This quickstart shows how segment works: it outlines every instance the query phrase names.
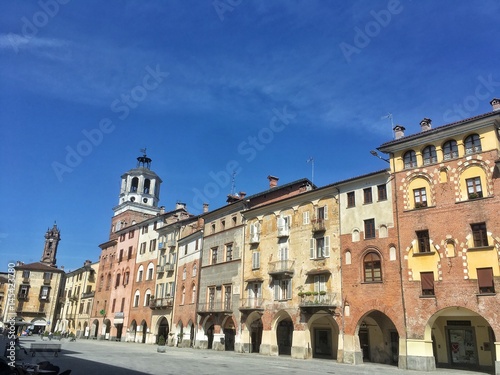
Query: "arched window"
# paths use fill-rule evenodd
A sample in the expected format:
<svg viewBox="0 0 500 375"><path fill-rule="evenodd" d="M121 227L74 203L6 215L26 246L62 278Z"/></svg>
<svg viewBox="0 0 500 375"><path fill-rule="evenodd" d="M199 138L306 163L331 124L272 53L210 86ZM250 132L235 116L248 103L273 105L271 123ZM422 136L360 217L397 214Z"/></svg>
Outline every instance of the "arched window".
<svg viewBox="0 0 500 375"><path fill-rule="evenodd" d="M145 179L144 184L144 194L149 194L150 190L150 187L151 183L150 179Z"/></svg>
<svg viewBox="0 0 500 375"><path fill-rule="evenodd" d="M145 294L144 305L145 307L150 305L151 299L151 291L148 289Z"/></svg>
<svg viewBox="0 0 500 375"><path fill-rule="evenodd" d="M137 192L139 180L138 177L134 177L132 180L131 188L130 191L133 192Z"/></svg>
<svg viewBox="0 0 500 375"><path fill-rule="evenodd" d="M426 165L434 163L438 162L437 161L436 149L434 146L430 145L430 146L425 147L422 152L423 158L423 164Z"/></svg>
<svg viewBox="0 0 500 375"><path fill-rule="evenodd" d="M345 263L346 265L350 265L352 260L351 252L348 249L345 253Z"/></svg>
<svg viewBox="0 0 500 375"><path fill-rule="evenodd" d="M356 242L360 241L360 234L358 229L354 229L352 233L352 242Z"/></svg>
<svg viewBox="0 0 500 375"><path fill-rule="evenodd" d="M139 305L140 298L140 294L139 290L136 290L134 297L133 306L134 307L138 307Z"/></svg>
<svg viewBox="0 0 500 375"><path fill-rule="evenodd" d="M404 161L404 168L406 169L413 168L417 166L416 153L412 150L410 150L405 153L403 157Z"/></svg>
<svg viewBox="0 0 500 375"><path fill-rule="evenodd" d="M366 282L375 282L382 281L381 262L380 256L374 252L370 252L363 258L364 280Z"/></svg>
<svg viewBox="0 0 500 375"><path fill-rule="evenodd" d="M192 286L192 290L191 303L196 303L196 286L194 283Z"/></svg>
<svg viewBox="0 0 500 375"><path fill-rule="evenodd" d="M470 154L475 153L483 151L482 150L480 139L478 134L472 134L465 139L465 154Z"/></svg>
<svg viewBox="0 0 500 375"><path fill-rule="evenodd" d="M107 275L106 286L106 290L109 290L111 286L111 283L112 277L110 273Z"/></svg>
<svg viewBox="0 0 500 375"><path fill-rule="evenodd" d="M121 275L119 272L116 276L115 284L115 288L119 286L120 284Z"/></svg>
<svg viewBox="0 0 500 375"><path fill-rule="evenodd" d="M197 273L197 266L195 263L193 266L192 273L192 277L195 277Z"/></svg>
<svg viewBox="0 0 500 375"><path fill-rule="evenodd" d="M181 305L184 305L185 301L185 288L183 285L182 290L181 301Z"/></svg>
<svg viewBox="0 0 500 375"><path fill-rule="evenodd" d="M154 276L154 264L152 263L151 262L148 266L147 274L146 279L148 280L152 280Z"/></svg>
<svg viewBox="0 0 500 375"><path fill-rule="evenodd" d="M444 160L448 160L459 157L458 156L458 151L457 142L453 140L451 140L444 143L442 148L443 150L443 158Z"/></svg>
<svg viewBox="0 0 500 375"><path fill-rule="evenodd" d="M100 292L102 290L104 283L104 275L101 275L99 283L99 286L98 291Z"/></svg>
<svg viewBox="0 0 500 375"><path fill-rule="evenodd" d="M182 279L185 280L187 276L187 271L185 267L184 266L183 271Z"/></svg>
<svg viewBox="0 0 500 375"><path fill-rule="evenodd" d="M143 269L144 269L142 265L140 265L139 269L138 269L136 281L139 282L141 282L143 279Z"/></svg>

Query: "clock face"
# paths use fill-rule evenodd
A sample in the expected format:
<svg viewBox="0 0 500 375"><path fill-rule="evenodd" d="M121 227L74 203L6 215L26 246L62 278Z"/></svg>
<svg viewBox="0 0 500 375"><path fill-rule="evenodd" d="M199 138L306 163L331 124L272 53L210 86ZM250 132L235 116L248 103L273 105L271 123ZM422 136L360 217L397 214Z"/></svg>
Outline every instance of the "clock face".
<svg viewBox="0 0 500 375"><path fill-rule="evenodd" d="M145 197L143 200L144 203L147 203L148 201L147 197L146 199Z"/></svg>

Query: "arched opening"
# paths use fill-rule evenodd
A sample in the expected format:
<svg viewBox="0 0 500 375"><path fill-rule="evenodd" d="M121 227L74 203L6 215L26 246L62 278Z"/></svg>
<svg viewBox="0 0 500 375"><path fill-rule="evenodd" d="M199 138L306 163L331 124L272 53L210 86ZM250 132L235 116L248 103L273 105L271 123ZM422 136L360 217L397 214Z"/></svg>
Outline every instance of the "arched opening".
<svg viewBox="0 0 500 375"><path fill-rule="evenodd" d="M323 310L318 310L309 320L308 326L310 333L310 337L312 353L313 358L333 359L337 359L339 329L337 324L329 311Z"/></svg>
<svg viewBox="0 0 500 375"><path fill-rule="evenodd" d="M278 355L291 355L291 351L293 334L294 327L291 319L288 315L288 317L278 322L276 330L278 349Z"/></svg>
<svg viewBox="0 0 500 375"><path fill-rule="evenodd" d="M366 315L361 320L358 327L358 334L360 347L362 354L363 362L370 362L397 365L399 358L399 335L395 326L391 319L383 313L379 311L372 311Z"/></svg>
<svg viewBox="0 0 500 375"><path fill-rule="evenodd" d="M141 325L142 331L142 337L141 341L142 343L146 343L147 334L148 326L147 328L147 324L144 320Z"/></svg>
<svg viewBox="0 0 500 375"><path fill-rule="evenodd" d="M137 192L139 181L138 177L134 177L132 180L130 191L133 192Z"/></svg>
<svg viewBox="0 0 500 375"><path fill-rule="evenodd" d="M162 317L159 322L158 326L157 339L157 344L160 337L161 336L163 336L166 341L168 339L169 331L169 325L167 319L164 317Z"/></svg>
<svg viewBox="0 0 500 375"><path fill-rule="evenodd" d="M225 322L223 326L224 339L224 343L225 351L234 351L234 348L236 332L234 322L231 318L228 318Z"/></svg>
<svg viewBox="0 0 500 375"><path fill-rule="evenodd" d="M98 337L99 327L99 321L98 320L94 320L92 324L91 333L90 331L90 336L95 339Z"/></svg>
<svg viewBox="0 0 500 375"><path fill-rule="evenodd" d="M215 325L211 324L206 331L206 334L208 342L208 349L212 349L213 348L214 330L214 326Z"/></svg>
<svg viewBox="0 0 500 375"><path fill-rule="evenodd" d="M471 370L477 370L494 373L495 362L497 361L495 353L495 335L488 321L480 315L468 309L461 307L449 307L437 312L429 321L425 330L425 340L432 340L432 348L436 367Z"/></svg>
<svg viewBox="0 0 500 375"><path fill-rule="evenodd" d="M129 330L129 341L134 342L135 342L137 329L137 324L135 320L134 319L131 323Z"/></svg>
<svg viewBox="0 0 500 375"><path fill-rule="evenodd" d="M109 340L111 327L111 322L109 319L105 319L103 323L103 331L104 339Z"/></svg>
<svg viewBox="0 0 500 375"><path fill-rule="evenodd" d="M144 184L144 194L149 194L150 192L151 180L149 179L145 179Z"/></svg>

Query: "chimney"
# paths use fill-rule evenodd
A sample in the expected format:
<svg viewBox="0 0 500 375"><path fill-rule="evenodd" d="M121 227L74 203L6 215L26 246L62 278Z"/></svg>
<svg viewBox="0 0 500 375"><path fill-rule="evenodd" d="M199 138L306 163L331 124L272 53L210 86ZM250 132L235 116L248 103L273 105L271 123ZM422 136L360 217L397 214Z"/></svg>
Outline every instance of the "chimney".
<svg viewBox="0 0 500 375"><path fill-rule="evenodd" d="M432 120L428 118L424 118L420 123L421 128L421 132L427 131L431 129L431 124Z"/></svg>
<svg viewBox="0 0 500 375"><path fill-rule="evenodd" d="M242 200L246 195L246 193L244 192L239 192L239 195Z"/></svg>
<svg viewBox="0 0 500 375"><path fill-rule="evenodd" d="M269 187L272 188L276 187L278 184L278 182L279 178L274 176L269 175L267 178L268 178L269 182Z"/></svg>
<svg viewBox="0 0 500 375"><path fill-rule="evenodd" d="M159 211L160 215L166 214L165 213L165 207L163 206L160 207L160 213Z"/></svg>
<svg viewBox="0 0 500 375"><path fill-rule="evenodd" d="M394 132L394 136L396 140L401 138L404 137L404 133L405 129L404 127L400 125L397 125L393 128Z"/></svg>
<svg viewBox="0 0 500 375"><path fill-rule="evenodd" d="M186 204L185 203L177 202L176 204L176 208L175 208L176 210L180 209L184 209L186 208Z"/></svg>
<svg viewBox="0 0 500 375"><path fill-rule="evenodd" d="M90 266L92 262L90 261L92 260L85 260L84 265L84 267Z"/></svg>
<svg viewBox="0 0 500 375"><path fill-rule="evenodd" d="M203 213L205 213L209 211L209 205L208 203L204 203L203 206Z"/></svg>
<svg viewBox="0 0 500 375"><path fill-rule="evenodd" d="M500 109L500 99L496 98L495 98L490 101L490 105L492 105L492 110L495 111L499 111Z"/></svg>

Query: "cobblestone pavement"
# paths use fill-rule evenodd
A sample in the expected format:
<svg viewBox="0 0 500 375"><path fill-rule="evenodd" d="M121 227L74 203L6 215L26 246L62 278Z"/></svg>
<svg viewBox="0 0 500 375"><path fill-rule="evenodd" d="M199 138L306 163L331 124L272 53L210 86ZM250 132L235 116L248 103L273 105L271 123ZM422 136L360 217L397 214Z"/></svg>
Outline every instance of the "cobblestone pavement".
<svg viewBox="0 0 500 375"><path fill-rule="evenodd" d="M336 361L319 359L305 360L293 359L285 356L273 357L254 354L167 347L166 353L157 353L155 345L87 340L78 340L72 343L64 339L60 341L63 351L56 357L50 353L37 353L35 357L20 352L18 360L33 363L47 360L59 366L61 371L68 369L72 370L71 375L140 375L144 374L157 375L232 375L236 373L266 375L287 373L291 375L314 374L391 375L395 374L410 375L423 375L427 374L440 375L481 375L486 373L446 369L438 369L433 372L425 372L405 370L401 370L393 366L370 363L356 366L336 363ZM29 349L31 343L40 341L40 337L33 337L20 338L21 345ZM6 341L0 339L0 349L3 354Z"/></svg>

